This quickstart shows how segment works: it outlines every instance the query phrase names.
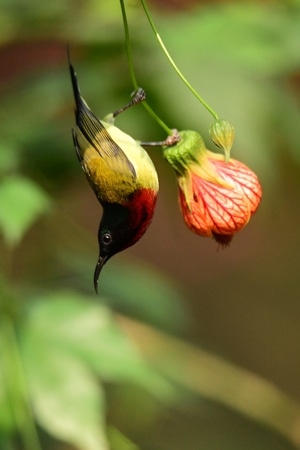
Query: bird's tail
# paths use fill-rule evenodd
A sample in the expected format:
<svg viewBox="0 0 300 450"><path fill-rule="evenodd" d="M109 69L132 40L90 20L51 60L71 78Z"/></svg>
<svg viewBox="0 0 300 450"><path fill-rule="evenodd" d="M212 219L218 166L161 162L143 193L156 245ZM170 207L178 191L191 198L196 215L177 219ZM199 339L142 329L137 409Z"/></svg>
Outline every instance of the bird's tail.
<svg viewBox="0 0 300 450"><path fill-rule="evenodd" d="M96 117L91 110L81 95L79 85L77 78L77 75L73 66L70 60L69 49L68 50L68 61L73 91L75 102L75 114L76 122L77 126L81 129L81 131L85 133L86 129L90 127L92 121L92 124L97 124L97 127L103 128L100 121Z"/></svg>
<svg viewBox="0 0 300 450"><path fill-rule="evenodd" d="M70 55L69 46L67 50L68 57L68 61L70 74L72 85L75 102L76 108L76 116L80 110L81 109L84 102L81 96L80 92L79 83L78 85L77 75L73 66L70 59Z"/></svg>

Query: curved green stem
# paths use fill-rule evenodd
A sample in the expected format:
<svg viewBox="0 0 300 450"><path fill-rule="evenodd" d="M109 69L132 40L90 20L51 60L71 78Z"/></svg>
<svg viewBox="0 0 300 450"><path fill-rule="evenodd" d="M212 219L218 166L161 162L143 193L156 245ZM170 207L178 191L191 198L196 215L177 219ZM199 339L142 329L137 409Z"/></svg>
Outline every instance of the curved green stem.
<svg viewBox="0 0 300 450"><path fill-rule="evenodd" d="M135 89L138 89L138 84L135 75L133 67L132 52L131 54L130 38L129 29L126 11L124 3L124 0L120 0L120 4L122 13L123 23L125 35L125 42L127 59L129 67L130 74L133 85Z"/></svg>
<svg viewBox="0 0 300 450"><path fill-rule="evenodd" d="M212 115L216 120L219 120L219 116L197 92L188 81L179 69L172 58L167 49L162 39L159 34L157 29L152 19L148 8L146 4L145 0L140 0L144 9L146 15L152 29L165 55L172 66L178 75L186 85L201 103Z"/></svg>
<svg viewBox="0 0 300 450"><path fill-rule="evenodd" d="M131 77L134 88L138 90L138 85L134 71L133 67L133 63L131 51L130 39L128 23L125 6L124 4L124 0L120 0L120 4L121 8L123 21L125 36L125 41L127 58ZM170 137L173 133L173 132L157 115L145 100L142 104L148 112L152 117L167 133Z"/></svg>

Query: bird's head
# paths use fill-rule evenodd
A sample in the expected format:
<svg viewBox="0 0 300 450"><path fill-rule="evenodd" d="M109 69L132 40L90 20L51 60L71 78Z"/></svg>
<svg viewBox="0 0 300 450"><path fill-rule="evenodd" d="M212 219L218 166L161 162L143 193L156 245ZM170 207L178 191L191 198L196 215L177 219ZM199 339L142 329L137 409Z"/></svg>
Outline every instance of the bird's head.
<svg viewBox="0 0 300 450"><path fill-rule="evenodd" d="M105 264L112 256L133 245L141 238L149 226L153 216L157 197L157 193L151 189L142 189L133 194L126 204L108 203L103 203L103 215L100 224L98 233L99 249L99 256L94 273L94 286L97 293L98 288L98 280L102 269Z"/></svg>
<svg viewBox="0 0 300 450"><path fill-rule="evenodd" d="M98 281L101 270L105 264L112 256L130 246L133 238L134 231L128 226L129 220L129 211L122 205L116 203L108 204L103 205L103 214L98 233L99 249L99 256L94 274L94 286L97 293Z"/></svg>

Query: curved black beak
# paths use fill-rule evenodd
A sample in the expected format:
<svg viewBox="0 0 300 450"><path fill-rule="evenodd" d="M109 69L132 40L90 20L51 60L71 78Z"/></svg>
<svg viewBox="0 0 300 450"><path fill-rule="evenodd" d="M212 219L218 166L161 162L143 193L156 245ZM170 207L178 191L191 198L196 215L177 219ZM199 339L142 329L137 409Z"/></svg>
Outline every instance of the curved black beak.
<svg viewBox="0 0 300 450"><path fill-rule="evenodd" d="M98 281L100 274L100 273L108 258L107 256L99 256L96 267L95 266L94 277L94 287L97 294L98 294Z"/></svg>

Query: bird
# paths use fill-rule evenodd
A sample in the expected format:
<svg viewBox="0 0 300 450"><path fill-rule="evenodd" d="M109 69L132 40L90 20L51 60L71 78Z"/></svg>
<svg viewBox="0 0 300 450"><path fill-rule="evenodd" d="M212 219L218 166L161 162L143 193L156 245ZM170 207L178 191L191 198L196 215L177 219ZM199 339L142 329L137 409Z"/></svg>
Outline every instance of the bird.
<svg viewBox="0 0 300 450"><path fill-rule="evenodd" d="M158 176L154 165L149 155L140 143L114 125L115 118L122 112L130 107L143 101L145 97L144 91L140 87L132 96L131 101L113 113L107 115L104 120L99 120L87 104L81 95L77 75L69 57L69 68L75 103L75 121L76 125L72 130L73 142L76 154L89 183L102 207L103 211L98 231L99 254L94 273L94 288L98 294L98 283L101 270L108 260L114 255L135 244L144 235L152 220L156 205L159 187Z"/></svg>

